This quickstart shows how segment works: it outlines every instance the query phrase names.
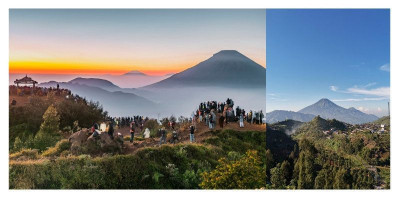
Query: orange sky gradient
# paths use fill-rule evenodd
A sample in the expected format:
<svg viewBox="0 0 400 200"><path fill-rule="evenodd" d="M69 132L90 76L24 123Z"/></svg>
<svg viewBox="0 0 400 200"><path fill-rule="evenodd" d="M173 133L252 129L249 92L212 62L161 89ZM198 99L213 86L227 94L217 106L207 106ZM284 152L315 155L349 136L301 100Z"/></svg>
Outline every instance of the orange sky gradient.
<svg viewBox="0 0 400 200"><path fill-rule="evenodd" d="M10 31L9 36L9 73L38 74L108 74L117 75L136 70L149 75L162 75L180 72L197 64L211 57L216 53L222 50L236 50L248 57L262 66L266 67L265 26L265 10L259 10L130 10L62 9L58 10L36 9L11 9L9 20Z"/></svg>
<svg viewBox="0 0 400 200"><path fill-rule="evenodd" d="M120 75L126 73L130 71L137 70L148 75L159 76L177 73L182 71L197 64L198 63L192 63L184 64L180 66L176 67L168 67L160 69L145 67L135 67L129 66L99 63L77 63L69 62L71 63L63 62L45 62L19 61L9 61L9 73L16 73L39 74L103 74Z"/></svg>

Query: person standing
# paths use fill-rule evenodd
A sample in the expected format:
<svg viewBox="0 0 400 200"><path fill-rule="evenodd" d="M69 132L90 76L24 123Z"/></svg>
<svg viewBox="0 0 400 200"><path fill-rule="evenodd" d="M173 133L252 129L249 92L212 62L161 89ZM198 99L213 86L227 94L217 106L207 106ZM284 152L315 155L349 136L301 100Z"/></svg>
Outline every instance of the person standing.
<svg viewBox="0 0 400 200"><path fill-rule="evenodd" d="M173 134L172 143L175 144L176 144L176 143L178 140L178 132L175 130L173 130Z"/></svg>
<svg viewBox="0 0 400 200"><path fill-rule="evenodd" d="M165 143L166 141L166 134L165 127L162 127L160 131L161 134L160 143L159 142L160 145Z"/></svg>
<svg viewBox="0 0 400 200"><path fill-rule="evenodd" d="M264 115L261 109L260 114L260 124L263 124L263 121Z"/></svg>
<svg viewBox="0 0 400 200"><path fill-rule="evenodd" d="M195 129L194 126L190 126L190 141L191 143L195 142L195 138L194 133Z"/></svg>
<svg viewBox="0 0 400 200"><path fill-rule="evenodd" d="M108 135L109 135L111 139L115 139L113 137L114 130L113 126L113 122L111 121L109 125L108 131Z"/></svg>
<svg viewBox="0 0 400 200"><path fill-rule="evenodd" d="M221 130L223 127L224 121L224 117L222 114L219 119L219 123Z"/></svg>
<svg viewBox="0 0 400 200"><path fill-rule="evenodd" d="M135 126L133 122L130 124L130 132L131 136L130 139L130 143L133 143L134 140Z"/></svg>
<svg viewBox="0 0 400 200"><path fill-rule="evenodd" d="M241 113L239 117L240 119L240 125L239 123L241 129L242 128L244 127L244 120L243 113Z"/></svg>
<svg viewBox="0 0 400 200"><path fill-rule="evenodd" d="M217 117L215 113L215 111L214 109L211 113L212 119L212 129L215 129L216 125L216 119L217 121L216 117Z"/></svg>

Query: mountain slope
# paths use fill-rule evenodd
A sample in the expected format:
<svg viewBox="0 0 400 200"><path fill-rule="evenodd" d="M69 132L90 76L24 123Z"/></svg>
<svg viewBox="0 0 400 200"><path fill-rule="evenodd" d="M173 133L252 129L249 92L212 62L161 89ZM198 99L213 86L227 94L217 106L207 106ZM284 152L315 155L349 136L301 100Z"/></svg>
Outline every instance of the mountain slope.
<svg viewBox="0 0 400 200"><path fill-rule="evenodd" d="M352 124L360 124L374 121L378 119L375 115L367 114L360 111L354 108L351 108L347 109L339 106L329 100L324 98L315 103L300 110L299 113L318 115L326 119L337 119L337 120Z"/></svg>
<svg viewBox="0 0 400 200"><path fill-rule="evenodd" d="M101 88L107 90L114 90L120 88L108 80L107 80L96 78L83 78L79 77L69 81L69 83L76 84L86 85L89 86Z"/></svg>
<svg viewBox="0 0 400 200"><path fill-rule="evenodd" d="M222 50L214 55L210 58L192 67L161 81L145 87L146 89L163 88L186 87L201 87L206 86L223 87L236 88L234 87L247 88L260 88L265 87L265 83L266 71L263 67L237 51L233 50Z"/></svg>
<svg viewBox="0 0 400 200"><path fill-rule="evenodd" d="M297 129L295 133L297 137L300 135L304 135L314 137L319 137L323 136L323 131L332 130L339 130L343 131L347 129L347 125L344 123L335 119L329 120L323 119L322 117L318 116L306 123L304 123Z"/></svg>
<svg viewBox="0 0 400 200"><path fill-rule="evenodd" d="M373 124L377 124L379 125L381 124L390 125L390 116L386 116L379 118L379 119L372 122Z"/></svg>
<svg viewBox="0 0 400 200"><path fill-rule="evenodd" d="M275 130L279 130L283 132L288 135L290 135L294 134L296 130L304 124L304 122L297 121L290 119L282 121L270 125L268 126Z"/></svg>
<svg viewBox="0 0 400 200"><path fill-rule="evenodd" d="M315 116L316 115L300 113L291 111L279 110L275 110L266 114L267 123L274 123L284 121L288 119L290 119L302 122L307 122L312 120Z"/></svg>
<svg viewBox="0 0 400 200"><path fill-rule="evenodd" d="M108 111L111 116L125 116L140 115L153 116L158 113L153 113L158 109L158 105L151 101L147 99L132 93L126 93L119 91L111 92L101 88L82 84L66 82L59 83L54 81L39 84L40 87L55 87L57 83L60 85L60 88L65 88L71 90L73 94L78 95L92 101L97 101L102 105L104 109Z"/></svg>

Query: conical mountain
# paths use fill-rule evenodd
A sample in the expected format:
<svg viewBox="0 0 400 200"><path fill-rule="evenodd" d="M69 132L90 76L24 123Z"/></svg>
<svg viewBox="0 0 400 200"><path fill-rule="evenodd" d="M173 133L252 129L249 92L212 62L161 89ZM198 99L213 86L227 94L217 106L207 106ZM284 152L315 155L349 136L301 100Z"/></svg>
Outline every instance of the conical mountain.
<svg viewBox="0 0 400 200"><path fill-rule="evenodd" d="M298 112L306 114L311 114L316 116L318 115L326 119L336 119L340 121L352 124L360 124L374 121L378 119L375 115L367 114L360 111L354 108L351 108L347 109L340 106L339 106L328 99L324 98L317 102L300 110Z"/></svg>
<svg viewBox="0 0 400 200"><path fill-rule="evenodd" d="M235 50L222 50L206 60L192 67L174 75L166 79L151 85L144 87L149 89L156 88L164 88L187 87L201 87L206 86L223 87L238 88L236 87L245 88L264 88L266 79L266 69L242 54Z"/></svg>

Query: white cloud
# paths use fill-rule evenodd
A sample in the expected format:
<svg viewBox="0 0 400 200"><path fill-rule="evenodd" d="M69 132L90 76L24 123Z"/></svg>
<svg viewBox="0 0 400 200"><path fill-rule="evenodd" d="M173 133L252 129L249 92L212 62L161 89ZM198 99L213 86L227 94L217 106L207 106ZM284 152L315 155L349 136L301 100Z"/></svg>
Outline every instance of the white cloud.
<svg viewBox="0 0 400 200"><path fill-rule="evenodd" d="M332 86L334 85L330 86L330 90L331 90L336 92L338 89L338 87L336 86Z"/></svg>
<svg viewBox="0 0 400 200"><path fill-rule="evenodd" d="M377 110L378 112L382 112L382 108L380 107L378 107Z"/></svg>
<svg viewBox="0 0 400 200"><path fill-rule="evenodd" d="M386 64L385 64L381 66L380 67L379 69L383 71L391 72L390 71L390 64L388 63Z"/></svg>
<svg viewBox="0 0 400 200"><path fill-rule="evenodd" d="M378 101L388 99L385 97L379 97L375 98L356 98L340 99L335 99L331 101L338 102L351 102L366 101Z"/></svg>
<svg viewBox="0 0 400 200"><path fill-rule="evenodd" d="M368 95L382 97L389 98L390 96L390 87L382 87L373 89L369 89L363 88L354 87L352 88L348 88L347 91L348 93L357 94Z"/></svg>
<svg viewBox="0 0 400 200"><path fill-rule="evenodd" d="M369 83L363 86L362 88L366 88L370 87L377 84L375 83L377 82L371 82L373 83Z"/></svg>
<svg viewBox="0 0 400 200"><path fill-rule="evenodd" d="M367 112L370 110L368 108L360 107L357 108L357 109L363 112Z"/></svg>

